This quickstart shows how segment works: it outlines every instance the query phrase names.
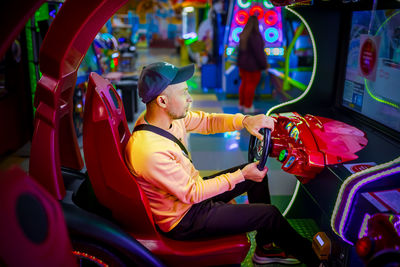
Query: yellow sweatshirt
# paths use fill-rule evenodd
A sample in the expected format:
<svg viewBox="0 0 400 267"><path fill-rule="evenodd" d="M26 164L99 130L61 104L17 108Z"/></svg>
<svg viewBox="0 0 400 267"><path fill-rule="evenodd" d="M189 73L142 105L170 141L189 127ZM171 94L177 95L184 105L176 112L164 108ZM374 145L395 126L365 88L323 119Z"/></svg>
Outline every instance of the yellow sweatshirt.
<svg viewBox="0 0 400 267"><path fill-rule="evenodd" d="M176 143L160 135L146 130L134 132L128 142L125 153L126 161L130 171L134 174L149 200L154 219L159 228L165 232L172 230L180 221L192 205L234 188L236 184L242 182L244 178L240 170L218 176L212 179L203 180L191 162ZM185 118L173 121L169 132L179 139L187 148L186 139L187 132L211 134L243 129L242 123L244 115L238 113L234 115L226 114L211 114L199 111L190 111ZM136 125L145 124L143 113L137 120Z"/></svg>

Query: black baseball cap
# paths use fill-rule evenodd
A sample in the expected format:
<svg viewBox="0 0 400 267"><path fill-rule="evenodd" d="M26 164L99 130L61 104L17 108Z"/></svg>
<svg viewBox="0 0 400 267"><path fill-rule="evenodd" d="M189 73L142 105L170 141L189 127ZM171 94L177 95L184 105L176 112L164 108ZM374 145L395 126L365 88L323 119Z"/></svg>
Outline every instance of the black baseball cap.
<svg viewBox="0 0 400 267"><path fill-rule="evenodd" d="M148 103L154 99L164 91L169 85L174 84L180 83L186 81L192 77L194 73L196 67L192 64L179 68L170 63L164 62L156 62L144 67L139 78L138 83L138 91L143 103Z"/></svg>

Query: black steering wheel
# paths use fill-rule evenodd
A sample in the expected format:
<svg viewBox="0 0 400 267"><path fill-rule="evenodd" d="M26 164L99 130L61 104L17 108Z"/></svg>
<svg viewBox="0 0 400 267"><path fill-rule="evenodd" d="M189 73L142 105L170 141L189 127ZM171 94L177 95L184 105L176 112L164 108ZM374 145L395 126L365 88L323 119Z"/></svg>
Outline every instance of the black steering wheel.
<svg viewBox="0 0 400 267"><path fill-rule="evenodd" d="M264 169L266 162L270 152L271 144L271 133L270 129L266 128L261 128L263 129L260 129L259 133L263 135L263 141L261 141L253 135L250 137L248 153L248 159L249 163L251 163L255 161L259 161L259 163L257 167L260 171Z"/></svg>

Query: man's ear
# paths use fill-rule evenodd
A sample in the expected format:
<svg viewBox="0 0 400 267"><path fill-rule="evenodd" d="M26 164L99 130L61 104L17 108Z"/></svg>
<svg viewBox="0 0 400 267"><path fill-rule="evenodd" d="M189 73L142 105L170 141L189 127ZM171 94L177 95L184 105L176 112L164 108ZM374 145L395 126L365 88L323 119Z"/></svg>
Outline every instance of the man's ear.
<svg viewBox="0 0 400 267"><path fill-rule="evenodd" d="M165 108L167 106L168 100L167 96L163 95L158 95L160 96L157 96L156 100L158 105L163 108Z"/></svg>

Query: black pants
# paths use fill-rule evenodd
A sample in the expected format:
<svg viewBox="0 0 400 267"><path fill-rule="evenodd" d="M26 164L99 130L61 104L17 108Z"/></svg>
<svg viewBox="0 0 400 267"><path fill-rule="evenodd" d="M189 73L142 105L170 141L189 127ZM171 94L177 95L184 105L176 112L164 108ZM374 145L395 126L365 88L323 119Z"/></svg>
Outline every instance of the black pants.
<svg viewBox="0 0 400 267"><path fill-rule="evenodd" d="M284 250L310 266L316 265L316 258L311 246L311 242L301 236L294 230L276 207L270 204L270 199L267 176L263 181L259 183L247 180L236 185L234 189L223 193L212 198L193 205L178 225L169 232L164 234L169 237L174 239L183 240L205 237L238 234L257 230L256 238L256 242L259 247L269 243L274 242ZM249 204L230 204L229 201L247 191ZM209 179L224 173L233 172L246 166L242 165L218 173L203 179Z"/></svg>

